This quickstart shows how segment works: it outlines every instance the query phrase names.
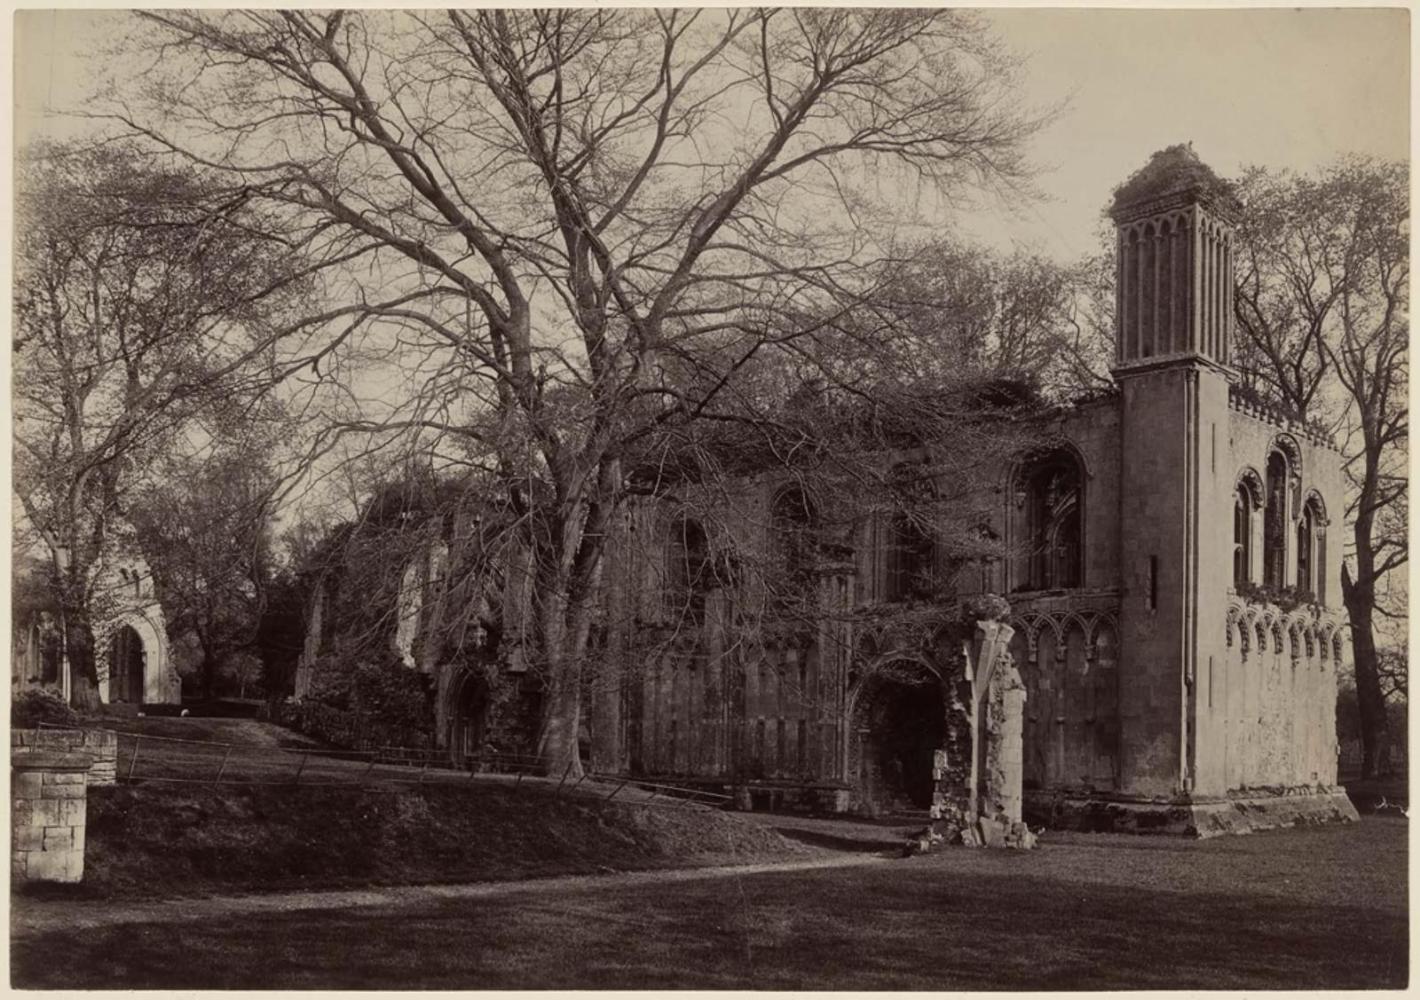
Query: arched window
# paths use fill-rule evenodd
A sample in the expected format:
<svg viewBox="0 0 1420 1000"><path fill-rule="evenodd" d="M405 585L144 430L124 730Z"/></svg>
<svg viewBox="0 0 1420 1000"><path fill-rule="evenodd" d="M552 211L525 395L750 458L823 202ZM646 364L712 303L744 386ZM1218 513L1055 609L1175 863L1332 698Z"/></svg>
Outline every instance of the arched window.
<svg viewBox="0 0 1420 1000"><path fill-rule="evenodd" d="M1297 548L1298 569L1297 578L1297 589L1310 592L1319 604L1326 604L1325 517L1319 498L1313 495L1307 500L1298 523Z"/></svg>
<svg viewBox="0 0 1420 1000"><path fill-rule="evenodd" d="M712 584L706 535L699 523L690 519L681 518L672 523L668 547L668 595L672 617L688 616L697 620L704 614L706 595Z"/></svg>
<svg viewBox="0 0 1420 1000"><path fill-rule="evenodd" d="M1233 579L1235 587L1250 583L1252 579L1252 547L1253 525L1259 499L1254 496L1253 490L1245 480L1238 483L1235 496L1233 558Z"/></svg>
<svg viewBox="0 0 1420 1000"><path fill-rule="evenodd" d="M1064 449L1051 453L1031 463L1024 472L1026 542L1029 546L1027 589L1055 589L1080 587L1083 583L1081 548L1083 518L1082 503L1083 478L1079 464L1074 455Z"/></svg>
<svg viewBox="0 0 1420 1000"><path fill-rule="evenodd" d="M931 591L935 566L933 537L927 527L932 491L922 466L903 464L894 469L892 477L892 492L895 506L890 520L886 550L884 599L893 602L924 596Z"/></svg>
<svg viewBox="0 0 1420 1000"><path fill-rule="evenodd" d="M812 502L801 487L791 486L778 493L771 507L772 563L770 568L771 588L779 600L790 600L800 597L809 590L812 582L818 539L818 517Z"/></svg>
<svg viewBox="0 0 1420 1000"><path fill-rule="evenodd" d="M1266 477L1266 490L1263 541L1263 581L1266 586L1279 589L1285 586L1287 525L1288 520L1286 510L1288 468L1286 459L1280 451L1273 451L1268 458Z"/></svg>

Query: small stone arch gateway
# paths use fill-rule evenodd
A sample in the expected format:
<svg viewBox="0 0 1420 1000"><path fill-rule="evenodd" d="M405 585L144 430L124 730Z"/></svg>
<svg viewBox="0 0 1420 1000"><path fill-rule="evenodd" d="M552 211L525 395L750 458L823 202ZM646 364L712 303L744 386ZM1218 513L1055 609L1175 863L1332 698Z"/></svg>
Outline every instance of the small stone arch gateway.
<svg viewBox="0 0 1420 1000"><path fill-rule="evenodd" d="M148 657L142 638L131 625L125 624L115 629L109 641L109 701L131 704L142 704L145 699L145 674Z"/></svg>
<svg viewBox="0 0 1420 1000"><path fill-rule="evenodd" d="M851 712L849 773L856 810L873 815L897 811L922 811L931 807L935 785L933 767L935 752L945 745L947 720L946 694L939 673L918 660L896 659L875 668L863 678L854 698Z"/></svg>

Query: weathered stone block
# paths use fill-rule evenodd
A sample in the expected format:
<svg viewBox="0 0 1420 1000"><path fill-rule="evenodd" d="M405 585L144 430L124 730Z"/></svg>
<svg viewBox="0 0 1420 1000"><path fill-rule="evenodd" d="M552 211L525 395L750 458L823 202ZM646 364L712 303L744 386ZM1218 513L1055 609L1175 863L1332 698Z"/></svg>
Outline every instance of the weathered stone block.
<svg viewBox="0 0 1420 1000"><path fill-rule="evenodd" d="M12 851L19 852L42 849L44 828L30 825L16 825L12 831Z"/></svg>
<svg viewBox="0 0 1420 1000"><path fill-rule="evenodd" d="M74 848L73 826L63 826L61 827L43 827L42 851L68 851Z"/></svg>
<svg viewBox="0 0 1420 1000"><path fill-rule="evenodd" d="M47 771L42 773L44 786L60 786L85 785L86 781L85 775L81 773Z"/></svg>
<svg viewBox="0 0 1420 1000"><path fill-rule="evenodd" d="M43 793L43 773L36 771L21 771L12 773L12 795L19 798L32 799L39 799Z"/></svg>
<svg viewBox="0 0 1420 1000"><path fill-rule="evenodd" d="M86 802L82 797L78 799L71 799L59 800L60 825L72 826L84 824L86 816Z"/></svg>
<svg viewBox="0 0 1420 1000"><path fill-rule="evenodd" d="M30 802L31 815L30 822L37 826L57 826L66 823L61 811L61 800L53 799L35 799Z"/></svg>
<svg viewBox="0 0 1420 1000"><path fill-rule="evenodd" d="M27 859L27 879L34 880L65 882L77 882L81 880L83 869L83 856L81 852L71 850L53 851L29 852Z"/></svg>

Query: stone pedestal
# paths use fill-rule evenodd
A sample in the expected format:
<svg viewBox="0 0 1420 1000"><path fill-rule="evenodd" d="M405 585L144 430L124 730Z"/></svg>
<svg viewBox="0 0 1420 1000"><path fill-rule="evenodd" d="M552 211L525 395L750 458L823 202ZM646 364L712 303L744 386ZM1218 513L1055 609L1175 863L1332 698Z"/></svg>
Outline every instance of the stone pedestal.
<svg viewBox="0 0 1420 1000"><path fill-rule="evenodd" d="M83 874L87 778L93 759L90 755L50 751L12 752L12 839L11 862L12 882L38 881L79 882Z"/></svg>

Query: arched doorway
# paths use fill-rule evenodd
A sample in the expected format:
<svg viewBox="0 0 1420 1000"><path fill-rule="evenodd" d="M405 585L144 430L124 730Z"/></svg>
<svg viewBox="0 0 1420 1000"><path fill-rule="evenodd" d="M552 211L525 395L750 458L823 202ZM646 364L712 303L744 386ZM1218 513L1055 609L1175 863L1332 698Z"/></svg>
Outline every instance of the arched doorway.
<svg viewBox="0 0 1420 1000"><path fill-rule="evenodd" d="M451 705L449 750L453 760L460 763L477 758L483 748L489 705L489 689L485 679L474 673L464 670L454 680L450 694Z"/></svg>
<svg viewBox="0 0 1420 1000"><path fill-rule="evenodd" d="M123 625L115 632L110 642L109 666L110 670L109 701L133 704L142 704L144 696L144 670L146 662L146 652L141 638L131 626Z"/></svg>
<svg viewBox="0 0 1420 1000"><path fill-rule="evenodd" d="M859 808L873 814L898 810L924 810L931 805L934 782L932 774L934 752L946 744L946 709L941 682L935 673L920 663L898 660L876 670L866 678L854 704L852 718L850 772Z"/></svg>

